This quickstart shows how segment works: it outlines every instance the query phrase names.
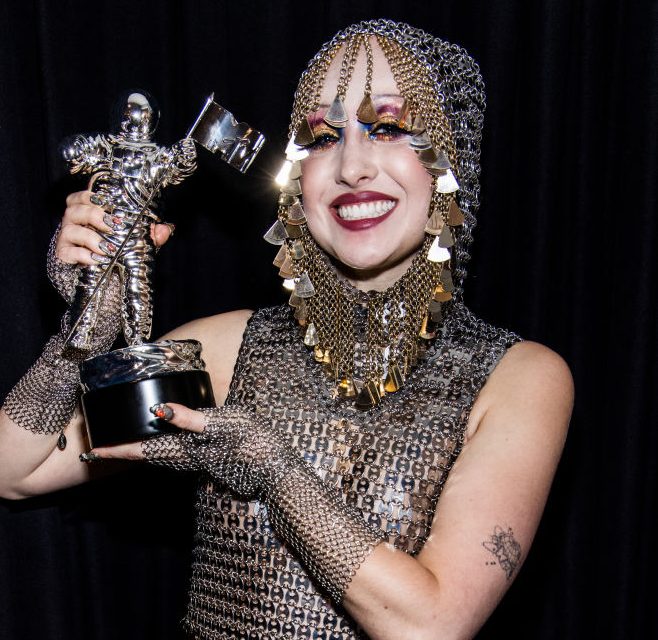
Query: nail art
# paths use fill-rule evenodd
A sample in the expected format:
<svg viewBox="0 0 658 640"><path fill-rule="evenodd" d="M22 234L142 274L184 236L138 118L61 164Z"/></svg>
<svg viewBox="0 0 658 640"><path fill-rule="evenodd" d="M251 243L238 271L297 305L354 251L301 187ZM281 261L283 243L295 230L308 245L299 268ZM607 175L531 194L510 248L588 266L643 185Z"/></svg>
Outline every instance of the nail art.
<svg viewBox="0 0 658 640"><path fill-rule="evenodd" d="M115 230L123 229L123 221L121 217L107 213L106 213L103 218L104 223L109 227Z"/></svg>
<svg viewBox="0 0 658 640"><path fill-rule="evenodd" d="M111 262L111 258L107 256L97 254L92 251L90 251L91 257L93 260L101 264L108 264Z"/></svg>
<svg viewBox="0 0 658 640"><path fill-rule="evenodd" d="M150 412L158 418L162 419L166 421L170 421L174 417L174 413L173 409L164 403L159 403L150 407Z"/></svg>
<svg viewBox="0 0 658 640"><path fill-rule="evenodd" d="M99 243L99 248L105 253L111 256L115 254L117 250L117 246L110 242L106 240L101 240Z"/></svg>
<svg viewBox="0 0 658 640"><path fill-rule="evenodd" d="M80 454L79 458L81 462L89 463L98 461L103 459L95 453L90 451L91 452L84 452Z"/></svg>
<svg viewBox="0 0 658 640"><path fill-rule="evenodd" d="M96 206L102 206L102 200L100 196L95 193L90 196L90 203Z"/></svg>

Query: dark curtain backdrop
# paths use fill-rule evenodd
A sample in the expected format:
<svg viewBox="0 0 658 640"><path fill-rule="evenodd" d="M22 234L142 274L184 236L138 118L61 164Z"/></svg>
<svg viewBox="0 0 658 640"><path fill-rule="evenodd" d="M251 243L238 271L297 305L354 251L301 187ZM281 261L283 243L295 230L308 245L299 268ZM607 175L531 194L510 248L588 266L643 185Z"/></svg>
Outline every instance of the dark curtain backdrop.
<svg viewBox="0 0 658 640"><path fill-rule="evenodd" d="M348 23L373 16L404 20L465 46L480 63L489 92L483 149L482 204L466 292L467 303L482 317L551 346L565 357L575 374L577 399L569 440L534 548L519 577L479 637L513 639L658 638L656 608L647 595L655 577L657 417L656 412L656 182L658 74L658 3L654 0L485 0L323 2L127 1L3 0L0 4L0 269L2 370L0 388L3 396L38 354L46 337L56 330L63 306L43 275L47 243L64 208L65 195L83 184L68 176L57 147L68 134L109 130L114 102L126 89L145 88L157 97L163 115L157 139L168 144L183 136L208 93L215 91L220 103L267 134L270 142L246 177L204 153L196 176L166 193L165 217L179 225L175 240L160 253L157 265L155 335L198 316L284 301L271 263L273 249L260 239L275 213L272 175L279 165L296 78L322 42ZM12 640L179 638L193 530L193 479L142 468L86 486L19 503L0 502L0 637Z"/></svg>

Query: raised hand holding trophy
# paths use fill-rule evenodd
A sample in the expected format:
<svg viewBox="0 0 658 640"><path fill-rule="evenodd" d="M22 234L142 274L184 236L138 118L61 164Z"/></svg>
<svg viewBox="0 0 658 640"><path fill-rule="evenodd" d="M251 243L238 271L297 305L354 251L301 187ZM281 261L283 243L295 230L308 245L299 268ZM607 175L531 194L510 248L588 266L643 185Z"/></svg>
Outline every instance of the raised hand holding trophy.
<svg viewBox="0 0 658 640"><path fill-rule="evenodd" d="M81 269L71 310L72 327L66 341L68 346L80 352L89 349L97 320L101 295L112 273L116 271L121 283L121 314L123 334L128 347L85 360L81 366L82 404L91 446L104 446L147 438L169 430L168 424L148 411L153 405L168 401L199 407L215 406L212 387L201 356L201 344L195 340L171 340L149 343L153 314L151 273L155 250L150 231L152 222L161 222L154 210L157 198L164 187L181 182L197 169L194 140L242 172L246 171L264 143L264 137L246 124L236 122L232 115L209 97L201 113L185 138L168 148L157 145L152 139L158 116L144 93L133 93L128 98L117 134L76 137L62 152L73 173L90 173L91 201L106 211L104 220L114 231L101 234L103 247L109 257L98 264Z"/></svg>

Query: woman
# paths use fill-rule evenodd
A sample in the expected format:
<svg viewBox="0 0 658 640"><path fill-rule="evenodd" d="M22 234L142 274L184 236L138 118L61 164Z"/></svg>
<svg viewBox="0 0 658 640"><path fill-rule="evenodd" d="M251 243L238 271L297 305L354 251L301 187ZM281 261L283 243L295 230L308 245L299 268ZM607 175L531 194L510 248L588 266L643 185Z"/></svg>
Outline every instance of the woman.
<svg viewBox="0 0 658 640"><path fill-rule="evenodd" d="M2 485L4 497L24 497L85 481L97 466L81 465L76 459L141 458L172 467L204 472L197 499L197 536L186 627L194 637L469 638L477 632L514 578L529 549L563 445L572 399L570 374L561 359L552 352L474 318L461 303L462 286L478 201L479 146L484 98L477 65L460 49L400 23L373 21L351 26L322 48L301 78L295 99L277 220L265 237L281 247L275 261L291 290L290 307L225 314L192 322L167 336L200 339L217 398L226 406L199 411L170 403L152 410L181 429L180 434L85 453L81 416L75 416L64 430L69 444L57 451L64 416L73 409L76 367L60 355L61 337L53 338L44 355L8 397L2 419ZM62 289L69 288L70 264L91 264L107 219L84 192L70 196L51 262ZM105 299L105 325L96 333L96 352L112 344L116 296L111 288ZM167 229L154 228L157 242L167 240Z"/></svg>

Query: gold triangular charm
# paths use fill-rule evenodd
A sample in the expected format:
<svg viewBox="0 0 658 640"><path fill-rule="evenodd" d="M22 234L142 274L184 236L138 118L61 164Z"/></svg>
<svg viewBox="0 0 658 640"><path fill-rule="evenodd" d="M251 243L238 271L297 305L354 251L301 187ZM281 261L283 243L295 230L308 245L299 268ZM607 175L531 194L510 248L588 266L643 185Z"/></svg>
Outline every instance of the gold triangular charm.
<svg viewBox="0 0 658 640"><path fill-rule="evenodd" d="M297 201L289 207L287 214L287 223L292 224L302 224L306 222L305 213L303 208L301 204Z"/></svg>
<svg viewBox="0 0 658 640"><path fill-rule="evenodd" d="M289 249L290 255L293 260L299 260L303 257L305 253L302 241L298 240L295 240L288 249Z"/></svg>
<svg viewBox="0 0 658 640"><path fill-rule="evenodd" d="M270 229L265 233L264 238L268 243L275 245L282 245L288 236L286 230L286 228L281 221L277 219Z"/></svg>
<svg viewBox="0 0 658 640"><path fill-rule="evenodd" d="M384 388L387 393L393 393L399 390L404 384L404 379L401 371L396 362L389 365L388 371L384 385Z"/></svg>
<svg viewBox="0 0 658 640"><path fill-rule="evenodd" d="M439 263L444 262L450 259L450 253L448 249L440 246L439 243L439 237L437 236L434 240L428 252L427 259L431 262Z"/></svg>
<svg viewBox="0 0 658 640"><path fill-rule="evenodd" d="M454 290L454 284L452 278L451 271L447 267L443 267L440 277L440 281L443 287L443 291L450 292Z"/></svg>
<svg viewBox="0 0 658 640"><path fill-rule="evenodd" d="M358 121L365 124L370 124L375 123L378 119L378 115L371 98L370 94L365 94L356 113Z"/></svg>
<svg viewBox="0 0 658 640"><path fill-rule="evenodd" d="M306 271L301 274L301 276L295 280L295 286L294 291L297 296L301 298L310 298L315 294L315 290L307 272Z"/></svg>
<svg viewBox="0 0 658 640"><path fill-rule="evenodd" d="M284 243L280 248L275 257L272 264L278 268L282 266L287 256L287 248Z"/></svg>
<svg viewBox="0 0 658 640"><path fill-rule="evenodd" d="M344 398L348 398L356 396L356 389L353 382L351 378L348 377L344 377L337 386L337 392L339 397Z"/></svg>
<svg viewBox="0 0 658 640"><path fill-rule="evenodd" d="M439 241L438 243L440 247L447 248L454 246L454 239L451 228L447 225L443 227L438 239Z"/></svg>
<svg viewBox="0 0 658 640"><path fill-rule="evenodd" d="M285 279L288 279L294 277L294 271L292 262L287 254L279 270L279 276Z"/></svg>
<svg viewBox="0 0 658 640"><path fill-rule="evenodd" d="M448 224L451 226L459 226L463 224L465 220L465 216L457 204L453 196L453 198L450 203L448 215Z"/></svg>
<svg viewBox="0 0 658 640"><path fill-rule="evenodd" d="M281 191L286 194L293 196L298 196L302 194L300 179L290 179L286 184L281 187Z"/></svg>
<svg viewBox="0 0 658 640"><path fill-rule="evenodd" d="M304 344L308 346L316 346L319 341L315 325L311 322L308 326L305 335L304 340Z"/></svg>
<svg viewBox="0 0 658 640"><path fill-rule="evenodd" d="M450 168L444 172L438 174L436 188L440 193L452 193L459 190L459 185Z"/></svg>
<svg viewBox="0 0 658 640"><path fill-rule="evenodd" d="M425 227L425 232L431 235L440 235L444 227L444 222L440 213L438 210L434 210L427 223Z"/></svg>
<svg viewBox="0 0 658 640"><path fill-rule="evenodd" d="M313 143L315 139L312 130L306 117L303 117L298 130L294 139L294 144L304 147L309 145Z"/></svg>
<svg viewBox="0 0 658 640"><path fill-rule="evenodd" d="M329 109L325 115L323 120L328 124L336 128L341 128L345 127L348 121L348 117L344 105L342 98L337 94Z"/></svg>
<svg viewBox="0 0 658 640"><path fill-rule="evenodd" d="M409 145L414 149L420 151L427 150L432 148L432 143L426 131L422 132L413 136L409 139Z"/></svg>
<svg viewBox="0 0 658 640"><path fill-rule="evenodd" d="M289 178L292 179L298 179L300 178L302 174L301 163L300 161L295 161L292 165L290 172Z"/></svg>
<svg viewBox="0 0 658 640"><path fill-rule="evenodd" d="M380 402L381 398L377 382L371 380L366 382L357 397L355 404L356 408L363 411L367 411L375 406Z"/></svg>

